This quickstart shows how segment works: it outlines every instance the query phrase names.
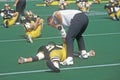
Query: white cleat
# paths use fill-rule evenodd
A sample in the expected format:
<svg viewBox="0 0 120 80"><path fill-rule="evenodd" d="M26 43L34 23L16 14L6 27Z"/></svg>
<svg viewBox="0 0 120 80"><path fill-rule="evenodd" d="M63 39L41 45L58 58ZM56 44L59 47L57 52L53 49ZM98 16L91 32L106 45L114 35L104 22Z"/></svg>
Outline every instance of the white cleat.
<svg viewBox="0 0 120 80"><path fill-rule="evenodd" d="M27 39L30 43L34 43L33 42L31 35L29 35L28 34Z"/></svg>
<svg viewBox="0 0 120 80"><path fill-rule="evenodd" d="M74 64L73 59L72 57L68 57L67 59L62 62L59 63L62 65L70 65Z"/></svg>

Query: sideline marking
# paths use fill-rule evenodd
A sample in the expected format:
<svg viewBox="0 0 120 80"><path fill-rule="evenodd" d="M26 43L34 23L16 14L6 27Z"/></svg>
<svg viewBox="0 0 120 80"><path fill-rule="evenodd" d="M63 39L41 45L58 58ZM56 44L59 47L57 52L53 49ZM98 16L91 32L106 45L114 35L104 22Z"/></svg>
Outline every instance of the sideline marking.
<svg viewBox="0 0 120 80"><path fill-rule="evenodd" d="M113 63L115 64L110 64L96 65L87 66L75 67L63 68L59 69L63 71L66 70L71 70L78 69L82 69L95 68L106 67L119 66L120 66L120 63ZM34 73L38 73L39 72L40 73L48 71L52 71L49 69L45 69L43 70L38 70L28 71L14 72L4 73L0 73L0 76L4 76L11 75L21 74Z"/></svg>
<svg viewBox="0 0 120 80"><path fill-rule="evenodd" d="M112 35L116 35L120 34L120 32L115 32L117 33L107 33L95 34L85 34L82 36L86 37L97 36L103 36ZM5 42L12 42L21 41L25 41L27 39L15 39L11 40L0 40L0 43ZM48 39L56 39L61 38L61 36L58 36L54 37L47 37L41 38L43 37L34 39L35 40L39 40L39 39L43 40Z"/></svg>

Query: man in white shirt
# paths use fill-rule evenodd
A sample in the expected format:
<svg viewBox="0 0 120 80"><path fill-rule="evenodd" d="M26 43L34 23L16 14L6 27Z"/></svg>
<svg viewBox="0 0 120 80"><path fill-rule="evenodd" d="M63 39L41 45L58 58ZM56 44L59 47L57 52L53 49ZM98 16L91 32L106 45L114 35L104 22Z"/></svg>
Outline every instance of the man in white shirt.
<svg viewBox="0 0 120 80"><path fill-rule="evenodd" d="M60 11L56 11L51 15L53 16L49 16L47 20L48 25L52 26L56 28L60 31L62 37L65 38L66 38L67 52L67 59L63 62L65 65L69 65L73 64L73 60L74 46L74 41L76 38L78 46L78 47L82 54L86 54L87 52L85 47L84 40L82 35L83 33L86 29L88 25L89 21L88 17L85 14L78 10L58 10ZM66 33L64 28L63 27L63 26L68 28L67 33ZM85 55L85 57L87 57L90 55ZM93 53L94 55L94 50Z"/></svg>

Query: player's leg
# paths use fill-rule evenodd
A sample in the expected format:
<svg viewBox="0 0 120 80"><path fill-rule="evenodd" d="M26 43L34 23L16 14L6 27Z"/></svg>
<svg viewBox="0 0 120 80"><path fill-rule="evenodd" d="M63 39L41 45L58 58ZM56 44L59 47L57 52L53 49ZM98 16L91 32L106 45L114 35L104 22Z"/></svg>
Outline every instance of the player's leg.
<svg viewBox="0 0 120 80"><path fill-rule="evenodd" d="M5 24L3 24L5 28L8 28L8 19L4 19L3 23Z"/></svg>
<svg viewBox="0 0 120 80"><path fill-rule="evenodd" d="M87 52L83 50L83 51L74 52L73 55L75 57L79 57L85 59L87 59L89 57L95 56L95 51L93 50L89 50L91 51Z"/></svg>
<svg viewBox="0 0 120 80"><path fill-rule="evenodd" d="M60 63L60 58L55 55L54 54L54 53L53 53L49 61L48 59L46 63L49 68L54 72L60 72L59 61ZM57 53L55 53L55 54L56 54ZM54 57L53 58L53 56L54 56Z"/></svg>
<svg viewBox="0 0 120 80"><path fill-rule="evenodd" d="M81 23L83 23L83 25L80 25L79 28L80 31L79 32L76 36L77 44L78 42L78 47L79 51L84 52L82 53L86 52L86 50L83 36L82 35L85 31L88 25L89 21L87 17L83 14L81 14L80 17L84 19L82 21L80 20Z"/></svg>
<svg viewBox="0 0 120 80"><path fill-rule="evenodd" d="M31 34L28 34L27 36L26 34L26 38L28 42L33 43L32 37Z"/></svg>
<svg viewBox="0 0 120 80"><path fill-rule="evenodd" d="M16 12L14 16L10 19L8 19L8 24L9 22L8 26L11 26L15 24L18 17L18 13Z"/></svg>
<svg viewBox="0 0 120 80"><path fill-rule="evenodd" d="M60 66L59 68L60 58L61 60L63 56L61 48L60 50L54 50L50 53L49 57L50 57L47 61L46 63L49 68L54 72L60 72ZM61 57L61 55L62 55L62 56Z"/></svg>
<svg viewBox="0 0 120 80"><path fill-rule="evenodd" d="M117 15L118 10L119 8L114 6L113 9L114 17L117 18L115 19L119 21L119 19ZM117 8L117 9L116 10L116 8Z"/></svg>
<svg viewBox="0 0 120 80"><path fill-rule="evenodd" d="M57 60L52 62L51 60L48 60L46 63L49 68L54 72L60 72L59 65L59 61L57 61Z"/></svg>

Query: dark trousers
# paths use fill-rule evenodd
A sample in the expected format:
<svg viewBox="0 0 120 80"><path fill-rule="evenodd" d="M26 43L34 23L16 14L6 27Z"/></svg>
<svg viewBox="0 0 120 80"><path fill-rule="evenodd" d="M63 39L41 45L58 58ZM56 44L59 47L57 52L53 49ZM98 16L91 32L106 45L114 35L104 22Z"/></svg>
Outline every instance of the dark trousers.
<svg viewBox="0 0 120 80"><path fill-rule="evenodd" d="M87 16L83 13L79 13L78 15L77 13L71 21L71 24L68 30L66 38L67 50L67 56L73 56L74 50L74 40L76 39L78 45L79 51L83 50L87 50L85 49L85 45L84 40L82 35L83 33L86 29L88 25L88 23L89 21Z"/></svg>
<svg viewBox="0 0 120 80"><path fill-rule="evenodd" d="M26 0L19 0L18 4L17 2L16 10L19 14L17 21L19 22L19 20L20 16L24 16L24 12L26 5Z"/></svg>

